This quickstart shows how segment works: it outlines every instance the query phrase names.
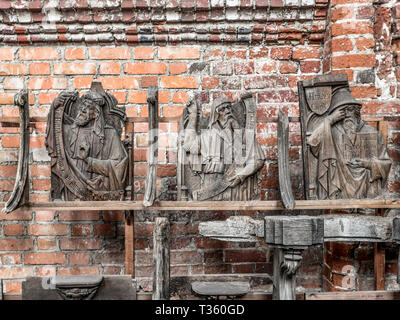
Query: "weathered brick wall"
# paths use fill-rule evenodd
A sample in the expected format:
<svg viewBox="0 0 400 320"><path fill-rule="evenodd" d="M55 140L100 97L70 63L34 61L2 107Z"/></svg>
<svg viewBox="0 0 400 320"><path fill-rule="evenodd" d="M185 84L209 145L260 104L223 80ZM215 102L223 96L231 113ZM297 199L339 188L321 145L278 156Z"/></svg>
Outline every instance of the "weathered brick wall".
<svg viewBox="0 0 400 320"><path fill-rule="evenodd" d="M0 2L2 16L0 58L0 117L16 116L18 111L12 104L14 94L21 88L30 89L30 116L46 116L51 102L63 90L87 90L95 78L126 107L128 116L147 116L146 91L150 85L159 85L160 116L173 118L180 115L192 90L202 99L205 114L214 99L222 95L234 100L246 92L252 92L256 100L259 117L276 116L280 107L291 116L298 116L297 81L330 72L346 72L349 76L353 94L364 102L363 114L393 115L398 112L398 89L395 77L398 60L395 55L396 41L391 33L389 41L380 35L379 30L391 29L399 15L393 3L381 4L366 0L360 2L333 0L328 9L326 1L267 0L247 1L198 1L164 2L116 1L60 1L59 5L50 7L51 1L32 1ZM0 214L0 278L5 279L7 295L21 294L21 279L29 275L80 274L124 274L124 212L69 212L19 211L8 215ZM154 216L169 215L172 235L171 274L188 275L234 273L252 273L272 275L272 256L264 245L229 243L203 238L198 235L198 225L200 221L224 220L231 215L244 214L260 218L269 213L255 212L137 212L135 223L136 273L141 291L151 291L152 265L152 233ZM353 266L362 261L363 268L356 269L361 284L357 289L373 289L371 282L373 275L371 248L362 244L352 251L344 251L346 245L336 244L325 248L326 262L323 282L323 250L314 249L305 253L297 284L307 290L338 290L331 277L343 276L340 261ZM34 123L31 130L30 179L30 201L49 201L50 187L49 159L44 144L46 123ZM176 200L176 151L177 123L160 123L159 179L160 199ZM262 200L279 199L277 159L276 123L258 123L257 137L268 158L263 171ZM18 128L0 124L0 200L5 201L13 189L19 140ZM300 126L297 121L290 124L290 148L292 184L296 199L303 199ZM139 201L143 194L146 171L147 124L137 123L135 127L135 162L136 196ZM399 125L393 121L389 125L389 153L395 163L390 176L389 189L394 196L398 196ZM388 263L388 279L393 279L394 265ZM393 252L389 250L388 260L394 262ZM380 28L377 22L384 21Z"/></svg>

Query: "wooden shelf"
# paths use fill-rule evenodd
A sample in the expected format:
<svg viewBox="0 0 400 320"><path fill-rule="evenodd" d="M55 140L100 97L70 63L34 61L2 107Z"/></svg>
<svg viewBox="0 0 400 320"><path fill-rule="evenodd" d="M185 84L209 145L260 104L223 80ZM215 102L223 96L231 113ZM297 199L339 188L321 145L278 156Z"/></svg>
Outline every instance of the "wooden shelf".
<svg viewBox="0 0 400 320"><path fill-rule="evenodd" d="M91 211L106 210L150 210L173 211L179 210L200 211L213 211L228 210L249 211L254 210L267 211L286 210L281 201L161 201L155 202L153 206L147 207L143 206L142 201L67 201L65 202L42 202L32 203L20 208L27 210L54 210L58 211L79 210ZM371 200L300 200L296 201L294 210L310 210L333 209L346 209L369 208L373 209L386 208L400 208L400 199L393 199ZM0 206L4 207L5 202L0 202Z"/></svg>

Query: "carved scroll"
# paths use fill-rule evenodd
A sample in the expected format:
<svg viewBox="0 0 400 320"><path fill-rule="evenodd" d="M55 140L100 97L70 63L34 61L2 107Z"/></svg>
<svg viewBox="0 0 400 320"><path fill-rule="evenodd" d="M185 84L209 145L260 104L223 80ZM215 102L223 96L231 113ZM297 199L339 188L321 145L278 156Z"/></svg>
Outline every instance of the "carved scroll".
<svg viewBox="0 0 400 320"><path fill-rule="evenodd" d="M158 87L150 87L148 91L148 96L147 98L149 110L149 114L148 121L149 125L148 140L148 169L146 181L146 186L143 203L144 206L150 206L153 204L156 197L156 184L157 174L158 152Z"/></svg>
<svg viewBox="0 0 400 320"><path fill-rule="evenodd" d="M294 209L295 205L294 197L292 191L290 178L289 157L289 123L287 115L280 110L279 109L278 120L278 159L279 181L279 187L281 196L284 206L288 209Z"/></svg>
<svg viewBox="0 0 400 320"><path fill-rule="evenodd" d="M14 104L19 107L20 123L20 143L17 173L13 191L9 199L2 210L3 213L8 213L29 202L29 184L28 180L29 160L29 111L28 90L21 90L14 98Z"/></svg>

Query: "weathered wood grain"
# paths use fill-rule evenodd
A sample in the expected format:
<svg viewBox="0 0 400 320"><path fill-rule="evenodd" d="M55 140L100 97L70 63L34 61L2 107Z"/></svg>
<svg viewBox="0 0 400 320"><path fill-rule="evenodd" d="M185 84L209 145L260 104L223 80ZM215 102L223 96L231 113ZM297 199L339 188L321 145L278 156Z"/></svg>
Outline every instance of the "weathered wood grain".
<svg viewBox="0 0 400 320"><path fill-rule="evenodd" d="M158 87L150 87L148 91L148 99L149 116L148 149L148 165L146 183L144 196L143 205L147 207L153 205L156 195L157 163L158 165L158 108L159 110L158 101Z"/></svg>
<svg viewBox="0 0 400 320"><path fill-rule="evenodd" d="M168 219L163 217L157 217L155 220L153 238L153 258L154 266L153 289L153 293L152 300L168 300L170 297L170 291L169 287L170 277L170 244L169 233L170 227Z"/></svg>
<svg viewBox="0 0 400 320"><path fill-rule="evenodd" d="M28 210L55 210L59 211L68 210L83 210L87 211L110 210L162 210L166 211L187 210L202 211L225 210L246 210L244 211L254 210L271 211L284 210L285 208L281 201L189 201L155 201L153 205L149 207L144 206L141 201L76 201L54 202L43 202L29 203L21 208ZM380 208L400 208L400 199L378 199L376 200L297 200L294 210L305 210L334 209ZM5 202L0 202L0 207L4 206Z"/></svg>
<svg viewBox="0 0 400 320"><path fill-rule="evenodd" d="M134 232L134 211L125 211L125 238L124 236L125 243L125 274L130 275L135 279L135 250L134 245L135 241Z"/></svg>
<svg viewBox="0 0 400 320"><path fill-rule="evenodd" d="M355 291L353 292L329 292L307 293L305 295L305 300L400 300L400 291Z"/></svg>
<svg viewBox="0 0 400 320"><path fill-rule="evenodd" d="M28 172L29 168L29 145L30 141L29 124L29 111L28 90L22 90L16 94L14 98L14 104L19 107L20 125L20 146L19 151L17 173L13 191L9 199L2 210L3 213L9 213L21 206L29 202L29 176Z"/></svg>
<svg viewBox="0 0 400 320"><path fill-rule="evenodd" d="M354 241L377 242L388 242L392 241L392 234L393 218L389 217L361 216L353 215L323 215L311 217L323 220L323 235L324 242L335 241L353 242ZM199 226L199 233L204 236L226 241L256 242L265 236L268 241L272 243L274 237L280 237L276 232L275 226L271 221L274 219L282 219L282 216L270 216L266 217L271 223L264 228L264 221L242 216L229 217L226 221L220 221L202 222ZM308 239L309 243L318 243L321 235L315 232L316 239ZM288 216L284 219L301 219L302 216ZM284 243L288 243L295 239L285 239ZM295 237L301 237L293 233ZM318 224L313 225L318 227ZM311 225L306 228L311 228Z"/></svg>
<svg viewBox="0 0 400 320"><path fill-rule="evenodd" d="M279 182L279 187L281 196L284 206L288 209L293 209L295 206L295 202L291 186L290 174L289 161L289 123L287 115L283 113L280 108L278 116L278 160Z"/></svg>

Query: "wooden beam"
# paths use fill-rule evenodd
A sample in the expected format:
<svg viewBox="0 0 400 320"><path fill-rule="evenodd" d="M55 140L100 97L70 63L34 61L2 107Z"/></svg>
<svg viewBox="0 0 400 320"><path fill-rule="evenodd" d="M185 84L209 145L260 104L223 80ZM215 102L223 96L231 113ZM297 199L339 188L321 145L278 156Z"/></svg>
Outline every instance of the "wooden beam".
<svg viewBox="0 0 400 320"><path fill-rule="evenodd" d="M268 211L285 210L284 204L280 201L155 201L153 206L145 207L141 201L76 201L54 202L42 202L30 203L20 208L27 210L55 210L59 211L80 210L92 211L105 210L162 210L166 211L185 210L201 211L230 210L257 210ZM297 200L294 210L310 210L333 209L379 208L400 208L400 199L388 199L376 200L366 199L368 200ZM5 202L0 202L0 208L4 207Z"/></svg>
<svg viewBox="0 0 400 320"><path fill-rule="evenodd" d="M153 263L154 267L153 286L153 293L152 300L169 300L170 296L170 240L169 235L170 229L169 220L164 217L157 217L155 220L153 238Z"/></svg>
<svg viewBox="0 0 400 320"><path fill-rule="evenodd" d="M400 300L400 291L354 291L352 292L330 292L308 293L305 294L305 300Z"/></svg>
<svg viewBox="0 0 400 320"><path fill-rule="evenodd" d="M385 244L383 243L375 243L374 246L374 267L375 285L375 289L378 290L385 290ZM384 215L384 210L382 209L376 209L375 215L379 217L383 217Z"/></svg>
<svg viewBox="0 0 400 320"><path fill-rule="evenodd" d="M134 226L134 211L126 211L125 214L125 274L129 275L133 278L135 278L135 249Z"/></svg>

